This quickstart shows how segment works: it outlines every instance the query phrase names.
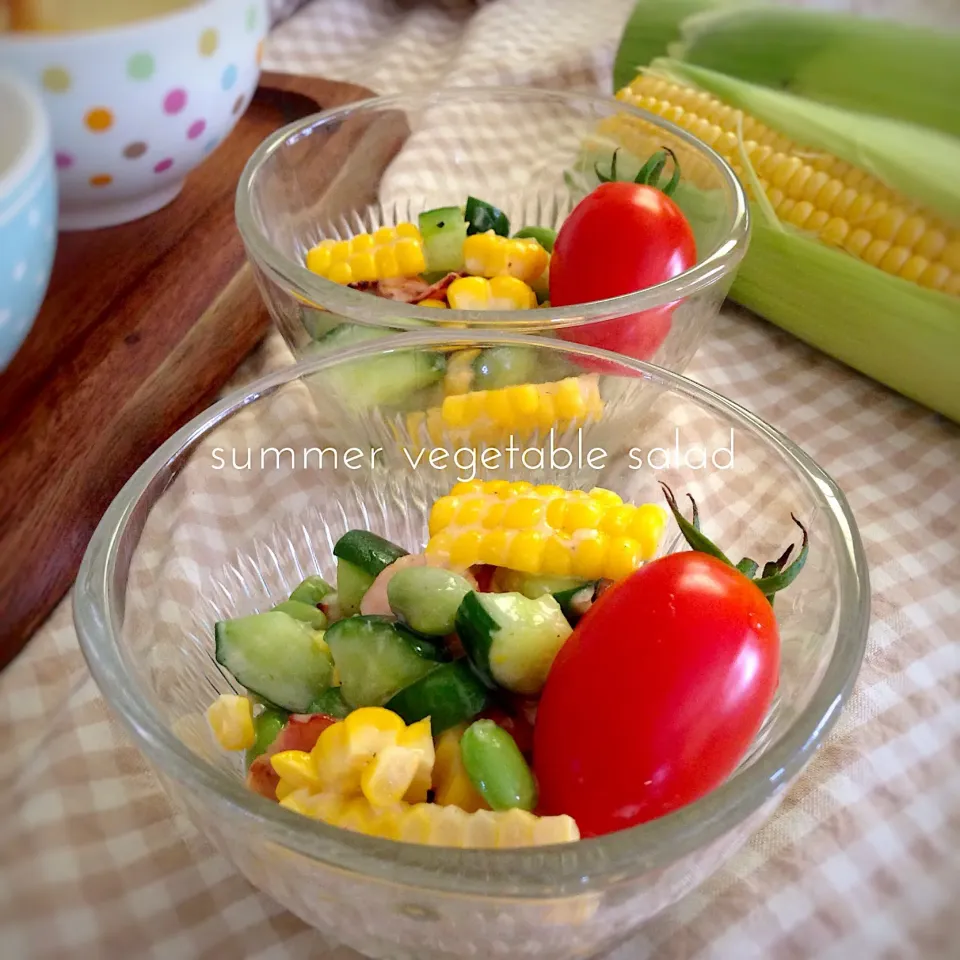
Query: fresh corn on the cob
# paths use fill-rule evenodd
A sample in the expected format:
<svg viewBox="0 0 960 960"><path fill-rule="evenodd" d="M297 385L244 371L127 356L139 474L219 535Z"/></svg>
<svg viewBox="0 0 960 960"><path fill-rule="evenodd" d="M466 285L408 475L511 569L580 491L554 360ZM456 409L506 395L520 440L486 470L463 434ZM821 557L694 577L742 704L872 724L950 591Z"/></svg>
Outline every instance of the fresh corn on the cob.
<svg viewBox="0 0 960 960"><path fill-rule="evenodd" d="M745 171L748 162L760 188L779 219L886 272L926 287L960 296L960 231L949 226L934 211L926 209L886 186L874 176L834 156L810 150L709 93L653 75L643 75L618 93L618 98L678 124L702 140L726 159L751 191L756 191ZM612 118L606 126L626 143L646 135L624 118Z"/></svg>
<svg viewBox="0 0 960 960"><path fill-rule="evenodd" d="M655 554L667 523L667 510L655 504L627 505L614 492L599 488L589 491L568 491L549 485L535 487L524 481L511 482L498 480L456 484L450 494L436 501L430 513L427 555L460 568L481 562L533 574L618 580L627 576Z"/></svg>
<svg viewBox="0 0 960 960"><path fill-rule="evenodd" d="M418 227L412 223L401 223L394 227L382 227L372 233L360 234L347 240L325 239L309 251L306 257L306 267L317 274L339 284L415 276L427 269L422 240Z"/></svg>
<svg viewBox="0 0 960 960"><path fill-rule="evenodd" d="M464 242L463 250L466 272L474 276L491 278L511 276L528 284L533 284L543 273L550 257L547 252L535 239L511 239L488 231L468 236Z"/></svg>
<svg viewBox="0 0 960 960"><path fill-rule="evenodd" d="M207 709L207 718L216 740L223 749L233 751L248 749L254 745L256 737L254 728L251 701L246 697L222 694Z"/></svg>
<svg viewBox="0 0 960 960"><path fill-rule="evenodd" d="M584 375L544 384L523 384L494 390L454 393L451 387L441 406L408 414L406 425L410 436L416 443L424 432L432 442L439 445L450 435L473 443L492 442L512 435L516 438L528 438L538 431L545 435L552 429L560 432L578 427L601 417L604 407L596 375Z"/></svg>
<svg viewBox="0 0 960 960"><path fill-rule="evenodd" d="M491 279L478 276L460 277L451 283L447 290L447 302L452 309L463 310L518 310L533 309L538 305L535 293L524 281L513 276L497 276Z"/></svg>
<svg viewBox="0 0 960 960"><path fill-rule="evenodd" d="M576 823L568 816L539 817L519 809L500 811L479 810L469 813L458 807L424 803L413 804L399 803L382 806L373 805L364 797L347 798L331 793L312 794L306 790L298 790L286 796L280 803L286 808L332 825L388 839L439 846L467 848L509 848L570 842L580 839Z"/></svg>

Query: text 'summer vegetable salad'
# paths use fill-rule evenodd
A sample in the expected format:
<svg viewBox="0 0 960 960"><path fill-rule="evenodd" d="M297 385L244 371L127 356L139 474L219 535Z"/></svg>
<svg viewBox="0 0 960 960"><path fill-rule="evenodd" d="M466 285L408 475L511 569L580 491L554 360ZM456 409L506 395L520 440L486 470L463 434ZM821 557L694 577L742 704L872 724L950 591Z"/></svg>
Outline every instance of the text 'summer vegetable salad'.
<svg viewBox="0 0 960 960"><path fill-rule="evenodd" d="M697 799L729 777L761 727L778 684L780 642L772 598L796 577L807 558L807 532L792 564L792 547L762 567L747 557L734 565L701 531L696 503L688 522L665 485L666 502L692 550L655 558L670 514L658 504L630 505L609 489L571 490L519 481L479 480L459 484L432 505L425 551L415 555L367 530L348 530L335 545L336 588L312 575L271 610L215 624L216 658L248 695L221 695L206 712L218 742L227 750L246 750L248 787L289 809L332 825L398 841L460 847L506 847L561 843L604 834L661 816Z"/></svg>
<svg viewBox="0 0 960 960"><path fill-rule="evenodd" d="M595 170L600 185L581 200L557 230L530 224L512 233L507 215L491 203L469 196L463 206L451 206L420 212L417 223L405 222L343 239L324 239L306 253L306 268L330 281L393 300L442 309L508 311L589 303L625 295L672 279L695 265L697 256L692 226L671 197L680 182L680 170L673 152L665 148L652 155L630 180L618 179L616 153L605 172ZM651 358L670 331L672 304L661 308L582 327L562 328L558 334L565 339L618 352L637 359ZM321 338L321 346L342 346L349 327L335 328Z"/></svg>

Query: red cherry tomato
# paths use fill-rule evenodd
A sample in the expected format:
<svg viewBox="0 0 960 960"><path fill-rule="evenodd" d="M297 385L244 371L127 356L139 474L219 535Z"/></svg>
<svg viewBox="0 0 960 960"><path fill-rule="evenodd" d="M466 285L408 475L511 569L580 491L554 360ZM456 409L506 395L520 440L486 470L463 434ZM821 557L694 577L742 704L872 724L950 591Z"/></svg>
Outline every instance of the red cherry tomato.
<svg viewBox="0 0 960 960"><path fill-rule="evenodd" d="M706 554L685 551L651 562L605 593L580 622L554 662L543 690L535 724L534 767L540 786L540 808L547 814L567 813L575 819L583 836L596 836L657 818L693 801L723 782L737 765L760 728L778 686L779 635L773 609L758 588L735 569Z"/></svg>
<svg viewBox="0 0 960 960"><path fill-rule="evenodd" d="M676 204L658 188L630 182L603 183L577 205L558 231L550 266L550 303L555 306L567 306L628 294L674 278L696 264L695 240L689 222ZM643 360L651 358L669 333L674 303L647 311L598 323L559 329L561 339L605 349Z"/></svg>

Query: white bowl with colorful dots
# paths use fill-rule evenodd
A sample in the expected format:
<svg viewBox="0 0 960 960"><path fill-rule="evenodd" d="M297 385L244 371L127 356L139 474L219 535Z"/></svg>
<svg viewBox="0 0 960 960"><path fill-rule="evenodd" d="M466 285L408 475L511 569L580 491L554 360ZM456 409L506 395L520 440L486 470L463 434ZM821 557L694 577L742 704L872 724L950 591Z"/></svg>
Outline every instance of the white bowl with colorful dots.
<svg viewBox="0 0 960 960"><path fill-rule="evenodd" d="M0 371L4 370L30 330L45 295L51 271L56 243L57 187L49 123L39 93L13 74L0 73Z"/></svg>
<svg viewBox="0 0 960 960"><path fill-rule="evenodd" d="M60 229L77 230L105 227L137 219L168 205L179 193L188 173L216 149L242 116L257 86L263 39L268 27L267 0L202 0L172 13L112 28L64 33L8 33L0 35L0 61L40 88L51 121L60 192Z"/></svg>

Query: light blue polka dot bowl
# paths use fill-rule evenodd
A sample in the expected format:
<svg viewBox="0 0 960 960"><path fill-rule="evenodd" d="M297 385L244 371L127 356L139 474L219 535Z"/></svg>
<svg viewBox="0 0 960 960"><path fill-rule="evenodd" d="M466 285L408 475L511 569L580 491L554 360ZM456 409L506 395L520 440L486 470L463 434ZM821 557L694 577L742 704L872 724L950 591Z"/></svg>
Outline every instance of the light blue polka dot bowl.
<svg viewBox="0 0 960 960"><path fill-rule="evenodd" d="M0 62L40 89L51 123L59 185L61 230L95 229L135 220L157 210L176 199L189 172L201 163L232 130L249 104L258 83L260 55L268 24L266 0L199 0L164 14L112 27L62 32L0 32Z"/></svg>
<svg viewBox="0 0 960 960"><path fill-rule="evenodd" d="M0 72L0 371L5 369L30 330L44 298L51 271L56 243L57 187L49 123L39 93L13 75Z"/></svg>

